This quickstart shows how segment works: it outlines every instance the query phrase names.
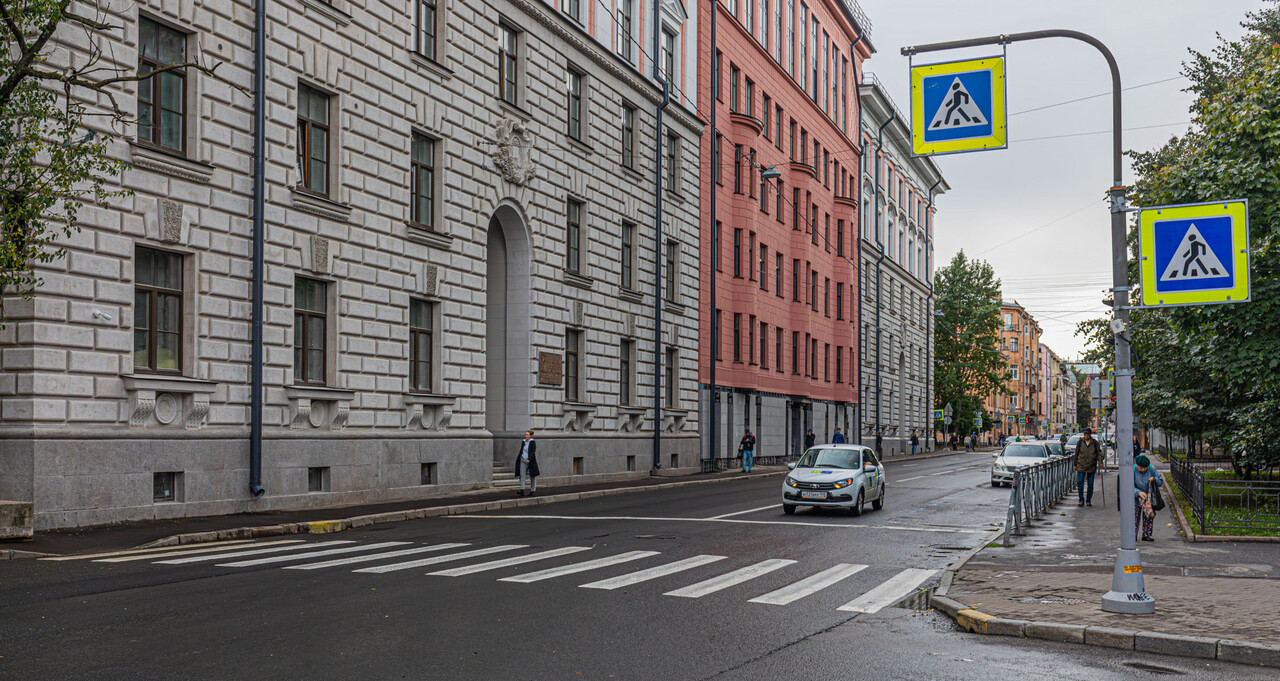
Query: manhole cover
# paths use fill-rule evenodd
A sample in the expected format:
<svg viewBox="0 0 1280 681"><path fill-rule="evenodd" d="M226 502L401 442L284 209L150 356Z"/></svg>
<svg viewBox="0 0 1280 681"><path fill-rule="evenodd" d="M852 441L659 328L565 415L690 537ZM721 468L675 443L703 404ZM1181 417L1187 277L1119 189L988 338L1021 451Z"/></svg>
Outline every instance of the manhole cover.
<svg viewBox="0 0 1280 681"><path fill-rule="evenodd" d="M1183 675L1184 673L1178 670L1140 662L1125 662L1123 664L1132 668L1156 674L1165 675Z"/></svg>
<svg viewBox="0 0 1280 681"><path fill-rule="evenodd" d="M1059 597L1023 597L1015 600L1018 602L1026 604L1057 605L1068 605L1085 603L1085 601L1078 599Z"/></svg>

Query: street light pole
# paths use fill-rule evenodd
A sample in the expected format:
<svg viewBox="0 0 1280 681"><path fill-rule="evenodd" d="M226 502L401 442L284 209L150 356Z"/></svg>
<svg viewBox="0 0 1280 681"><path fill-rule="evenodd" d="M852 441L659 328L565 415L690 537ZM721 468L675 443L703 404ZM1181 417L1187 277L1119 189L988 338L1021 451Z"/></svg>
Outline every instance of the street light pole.
<svg viewBox="0 0 1280 681"><path fill-rule="evenodd" d="M1145 592L1141 558L1136 546L1133 451L1130 445L1133 436L1132 395L1129 341L1127 336L1129 319L1128 302L1129 287L1127 266L1126 189L1123 185L1122 90L1118 66L1110 50L1099 40L1081 32L1057 29L1008 34L901 48L901 53L906 56L927 52L993 45L1048 38L1068 38L1088 43L1097 49L1106 60L1112 80L1113 136L1113 182L1108 192L1111 217L1113 292L1113 314L1112 330L1115 335L1116 434L1117 448L1119 471L1118 495L1121 506L1120 533L1121 546L1114 566L1112 590L1103 596L1103 611L1130 614L1154 614L1155 599Z"/></svg>

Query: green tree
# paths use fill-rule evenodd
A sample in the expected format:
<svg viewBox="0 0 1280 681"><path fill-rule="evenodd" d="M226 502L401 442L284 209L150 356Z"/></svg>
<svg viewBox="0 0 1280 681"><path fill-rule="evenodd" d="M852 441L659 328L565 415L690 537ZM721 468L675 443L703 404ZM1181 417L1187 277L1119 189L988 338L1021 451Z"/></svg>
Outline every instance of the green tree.
<svg viewBox="0 0 1280 681"><path fill-rule="evenodd" d="M953 429L962 434L972 431L973 418L984 415L984 426L991 417L982 409L985 398L1005 385L1008 379L1007 364L999 353L1001 288L993 268L985 261L969 259L962 250L956 254L950 263L935 275L935 288L937 316L935 322L935 350L937 361L935 369L935 409L951 404L954 411Z"/></svg>
<svg viewBox="0 0 1280 681"><path fill-rule="evenodd" d="M1155 150L1132 154L1137 177L1130 196L1136 206L1155 206L1243 198L1249 200L1252 300L1247 303L1134 311L1129 331L1137 372L1134 389L1135 413L1147 423L1181 434L1200 438L1232 454L1240 468L1280 466L1280 299L1280 133L1280 12L1274 0L1264 9L1247 15L1244 37L1234 42L1223 41L1211 54L1193 53L1184 70L1196 99L1191 108L1192 130ZM1111 338L1098 331L1100 319L1077 329L1091 341L1091 350L1107 354ZM1136 260L1130 260L1131 279L1136 280Z"/></svg>
<svg viewBox="0 0 1280 681"><path fill-rule="evenodd" d="M77 232L78 209L85 204L104 206L128 193L111 183L127 166L107 153L117 130L133 120L117 99L121 84L145 79L173 69L196 69L212 74L215 69L192 61L170 64L142 76L103 57L104 37L119 34L123 27L111 20L111 10L92 1L73 4L70 0L0 0L0 34L5 54L0 57L0 292L30 298L40 283L34 267L60 259L65 254L56 242ZM68 61L67 50L54 50L60 41L83 47ZM3 303L0 297L0 326L4 321Z"/></svg>

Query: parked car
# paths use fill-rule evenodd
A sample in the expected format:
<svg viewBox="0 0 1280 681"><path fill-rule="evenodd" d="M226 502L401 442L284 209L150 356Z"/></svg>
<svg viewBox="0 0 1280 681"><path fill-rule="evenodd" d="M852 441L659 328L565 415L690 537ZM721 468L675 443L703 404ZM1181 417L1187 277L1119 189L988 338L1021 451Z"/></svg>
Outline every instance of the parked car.
<svg viewBox="0 0 1280 681"><path fill-rule="evenodd" d="M788 466L792 469L784 480L782 491L782 508L785 513L792 514L800 506L847 508L856 516L861 515L864 504L869 500L876 511L882 508L885 496L885 469L877 459L872 449L858 445L841 444L816 446L807 450L797 462Z"/></svg>
<svg viewBox="0 0 1280 681"><path fill-rule="evenodd" d="M1069 436L1066 447L1068 453L1074 455L1077 444L1084 434L1080 433L1076 433Z"/></svg>
<svg viewBox="0 0 1280 681"><path fill-rule="evenodd" d="M1007 444L1001 451L993 455L995 459L991 469L991 485L994 487L1011 485L1014 478L1014 471L1020 468L1037 464L1058 457L1050 448L1050 443L1043 441L1026 441Z"/></svg>

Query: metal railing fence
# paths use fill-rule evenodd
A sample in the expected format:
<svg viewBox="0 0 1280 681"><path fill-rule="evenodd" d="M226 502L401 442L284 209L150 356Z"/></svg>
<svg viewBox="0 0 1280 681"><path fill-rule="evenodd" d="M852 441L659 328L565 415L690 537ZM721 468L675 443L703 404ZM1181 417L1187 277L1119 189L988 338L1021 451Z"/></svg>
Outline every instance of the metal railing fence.
<svg viewBox="0 0 1280 681"><path fill-rule="evenodd" d="M1010 535L1023 535L1023 525L1029 527L1031 522L1074 488L1074 458L1068 456L1016 469L1014 474L1003 538L1003 546L1011 546Z"/></svg>
<svg viewBox="0 0 1280 681"><path fill-rule="evenodd" d="M1201 534L1223 531L1261 531L1280 534L1280 482L1264 480L1230 480L1207 478L1202 467L1179 457L1170 457L1171 477L1188 500L1195 522L1199 525Z"/></svg>

